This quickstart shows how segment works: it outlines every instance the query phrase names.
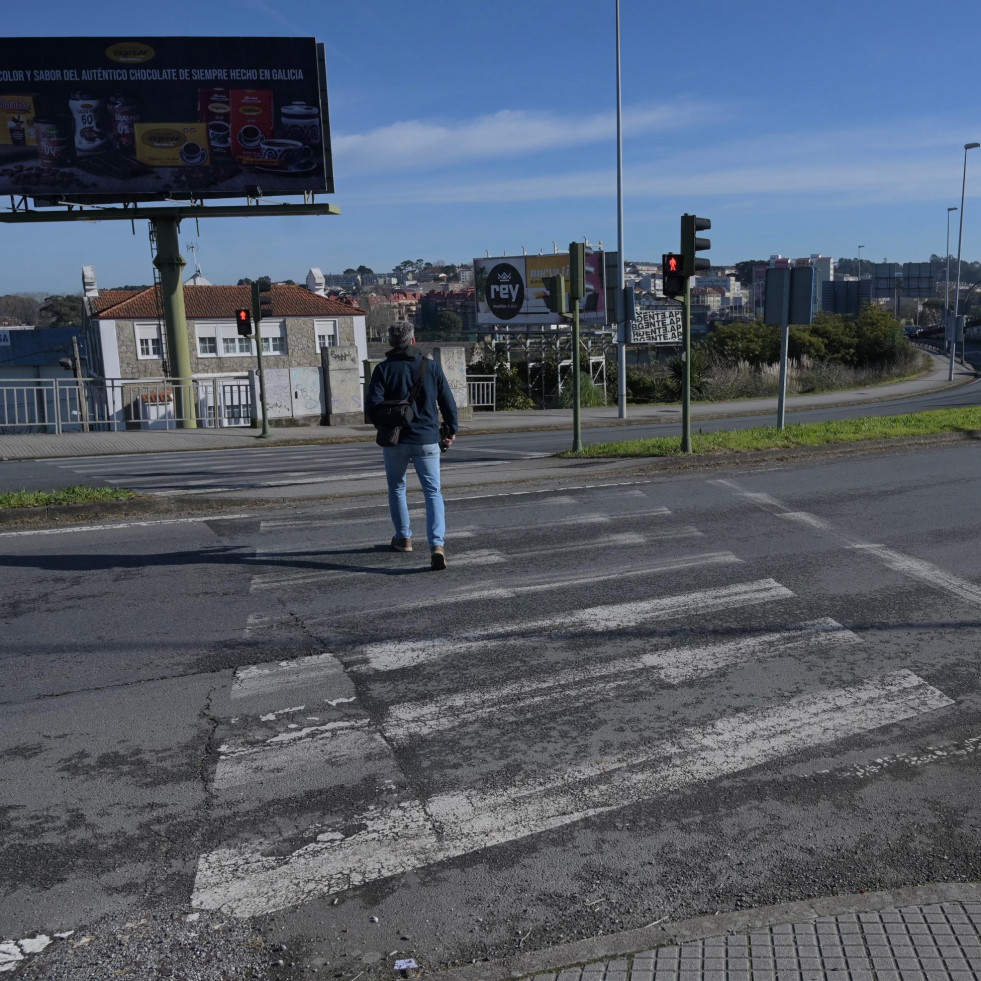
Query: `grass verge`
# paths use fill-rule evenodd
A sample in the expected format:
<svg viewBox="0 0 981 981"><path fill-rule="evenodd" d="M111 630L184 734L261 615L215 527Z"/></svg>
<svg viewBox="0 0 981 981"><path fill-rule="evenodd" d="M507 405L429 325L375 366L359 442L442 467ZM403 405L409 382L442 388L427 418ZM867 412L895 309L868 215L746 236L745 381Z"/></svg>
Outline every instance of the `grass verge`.
<svg viewBox="0 0 981 981"><path fill-rule="evenodd" d="M0 510L19 508L36 508L54 505L69 505L83 503L129 500L136 496L134 491L116 488L95 488L77 485L56 491L20 491L0 493Z"/></svg>
<svg viewBox="0 0 981 981"><path fill-rule="evenodd" d="M712 433L692 432L692 447L695 454L746 452L774 449L829 445L837 443L951 433L972 433L981 431L981 407L937 410L894 416L787 425L782 433L771 426L740 430L724 430ZM681 455L680 437L658 437L605 443L586 446L580 453L569 451L558 454L563 457L593 458L612 457L656 457Z"/></svg>

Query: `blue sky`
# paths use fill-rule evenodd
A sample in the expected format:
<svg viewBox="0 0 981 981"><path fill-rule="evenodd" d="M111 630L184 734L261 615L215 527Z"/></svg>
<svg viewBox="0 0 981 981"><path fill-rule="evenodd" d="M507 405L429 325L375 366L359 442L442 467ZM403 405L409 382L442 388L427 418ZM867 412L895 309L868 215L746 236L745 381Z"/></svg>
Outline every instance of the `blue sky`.
<svg viewBox="0 0 981 981"><path fill-rule="evenodd" d="M7 36L104 35L120 38L159 35L314 36L326 45L338 217L210 219L182 224L180 244L194 243L204 275L217 284L263 274L302 281L311 265L328 272L364 264L380 272L407 258L464 262L476 256L533 253L584 238L612 249L617 241L614 0L497 0L493 3L372 0L176 0L154 5L108 0L51 0L43 4L13 4L4 15ZM974 0L923 3L826 0L821 4L656 3L621 0L625 251L630 259L653 259L678 246L678 215L687 211L712 218L712 261L821 253L872 260L917 261L944 252L948 206L959 206L965 142L981 141L977 59L981 6ZM82 265L93 264L101 287L150 281L150 252L145 223L104 222L22 227L0 223L0 292L80 290ZM981 259L981 149L968 154L963 257ZM951 252L956 254L957 216L951 222Z"/></svg>

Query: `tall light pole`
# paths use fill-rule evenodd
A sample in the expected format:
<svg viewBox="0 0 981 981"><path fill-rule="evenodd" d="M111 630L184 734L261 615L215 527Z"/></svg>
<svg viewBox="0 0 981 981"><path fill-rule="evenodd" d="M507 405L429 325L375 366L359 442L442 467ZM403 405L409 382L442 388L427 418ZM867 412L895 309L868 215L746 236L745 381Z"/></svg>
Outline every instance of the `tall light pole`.
<svg viewBox="0 0 981 981"><path fill-rule="evenodd" d="M858 245L858 308L861 309L861 282L862 278L861 271L861 252L865 245Z"/></svg>
<svg viewBox="0 0 981 981"><path fill-rule="evenodd" d="M617 310L618 352L618 418L626 419L627 372L626 365L626 335L627 327L624 318L625 261L624 250L623 222L622 163L622 117L620 39L620 7L619 0L615 0L616 70L616 123L617 145L617 239L618 259Z"/></svg>
<svg viewBox="0 0 981 981"><path fill-rule="evenodd" d="M956 285L955 296L954 319L951 341L948 380L953 380L954 363L956 344L957 320L959 313L960 279L961 267L961 254L966 178L967 153L971 149L981 147L981 143L973 142L964 145L964 158L962 182L962 192L959 216L959 224Z"/></svg>
<svg viewBox="0 0 981 981"><path fill-rule="evenodd" d="M947 207L947 218L946 257L945 295L944 316L945 335L949 329L949 322L950 312L949 305L950 255L950 213L959 209L955 206Z"/></svg>

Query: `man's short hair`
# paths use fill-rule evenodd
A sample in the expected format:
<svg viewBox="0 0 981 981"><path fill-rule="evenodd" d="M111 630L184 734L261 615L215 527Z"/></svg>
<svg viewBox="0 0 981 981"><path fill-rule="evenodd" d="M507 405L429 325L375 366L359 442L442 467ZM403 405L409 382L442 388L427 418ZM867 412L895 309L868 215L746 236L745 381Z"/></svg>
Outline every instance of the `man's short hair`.
<svg viewBox="0 0 981 981"><path fill-rule="evenodd" d="M389 341L394 346L406 346L410 344L414 337L414 327L409 321L399 321L392 324L388 329Z"/></svg>

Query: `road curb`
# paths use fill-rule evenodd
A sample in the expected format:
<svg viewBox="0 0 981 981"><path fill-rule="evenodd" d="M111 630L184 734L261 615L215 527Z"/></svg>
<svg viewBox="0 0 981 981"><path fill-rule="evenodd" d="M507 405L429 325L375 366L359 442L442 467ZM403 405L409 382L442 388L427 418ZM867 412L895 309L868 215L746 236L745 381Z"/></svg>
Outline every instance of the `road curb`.
<svg viewBox="0 0 981 981"><path fill-rule="evenodd" d="M838 896L831 896L692 918L676 922L658 922L645 927L575 942L544 950L517 954L495 961L489 961L427 975L430 981L505 981L616 958L628 957L641 951L730 934L737 934L785 923L807 922L823 917L945 902L981 902L981 883L938 883Z"/></svg>
<svg viewBox="0 0 981 981"><path fill-rule="evenodd" d="M937 434L752 451L666 457L549 457L534 461L535 473L523 474L512 469L507 475L479 474L480 487L570 481L600 481L605 478L666 476L732 467L779 462L805 461L840 456L923 449L960 442L975 442L979 438L969 433L943 433ZM332 485L330 489L299 496L254 496L248 490L198 494L140 495L130 500L0 510L0 527L52 525L72 520L109 520L115 518L226 510L246 506L257 508L280 507L316 501L361 497L373 493L384 494L384 488L366 488L363 482L353 481L347 486ZM450 471L443 474L442 491L461 491L473 486L473 471L456 476Z"/></svg>

